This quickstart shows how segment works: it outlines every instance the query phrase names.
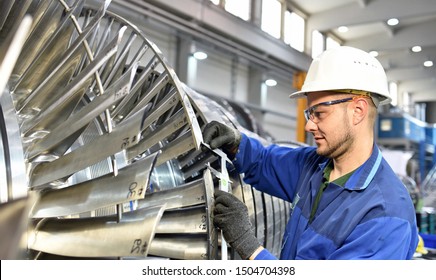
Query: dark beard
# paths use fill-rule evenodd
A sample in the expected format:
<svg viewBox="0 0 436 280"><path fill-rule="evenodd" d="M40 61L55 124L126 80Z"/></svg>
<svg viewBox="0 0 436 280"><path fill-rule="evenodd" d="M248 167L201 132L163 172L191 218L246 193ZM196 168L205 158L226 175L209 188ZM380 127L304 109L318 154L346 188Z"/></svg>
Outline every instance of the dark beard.
<svg viewBox="0 0 436 280"><path fill-rule="evenodd" d="M352 141L353 138L351 134L347 128L347 132L344 136L342 140L337 142L335 145L331 146L329 145L326 150L322 151L321 152L318 148L316 151L318 155L323 156L329 158L339 158L347 152L349 146Z"/></svg>

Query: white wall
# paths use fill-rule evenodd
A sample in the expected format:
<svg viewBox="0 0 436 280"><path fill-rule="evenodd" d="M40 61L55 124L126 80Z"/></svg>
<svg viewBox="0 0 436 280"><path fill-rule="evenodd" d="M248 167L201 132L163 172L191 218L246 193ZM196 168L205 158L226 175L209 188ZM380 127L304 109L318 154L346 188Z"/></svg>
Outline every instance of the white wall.
<svg viewBox="0 0 436 280"><path fill-rule="evenodd" d="M269 131L277 140L289 140L296 141L296 123L295 118L297 105L296 101L289 98L289 94L293 91L292 84L288 81L277 79L278 83L275 87L267 87L267 93L265 108L283 114L294 117L293 119L271 114L265 114L263 123L265 130Z"/></svg>
<svg viewBox="0 0 436 280"><path fill-rule="evenodd" d="M190 57L189 66L189 80L187 84L192 88L199 91L240 102L246 102L248 92L247 88L248 72L248 64L241 62L236 63L235 71L232 73L232 57L228 55L211 50L205 50L209 54L207 59L199 61L192 57Z"/></svg>
<svg viewBox="0 0 436 280"><path fill-rule="evenodd" d="M188 86L198 91L224 97L225 98L231 98L231 60L223 56L224 57L219 58L209 53L207 60L198 61L194 58L190 58L189 64L190 78L188 82Z"/></svg>
<svg viewBox="0 0 436 280"><path fill-rule="evenodd" d="M170 66L174 68L176 64L177 52L177 39L176 35L173 30L167 27L163 26L158 26L154 24L149 24L144 27L140 27L147 39L151 40L160 50Z"/></svg>

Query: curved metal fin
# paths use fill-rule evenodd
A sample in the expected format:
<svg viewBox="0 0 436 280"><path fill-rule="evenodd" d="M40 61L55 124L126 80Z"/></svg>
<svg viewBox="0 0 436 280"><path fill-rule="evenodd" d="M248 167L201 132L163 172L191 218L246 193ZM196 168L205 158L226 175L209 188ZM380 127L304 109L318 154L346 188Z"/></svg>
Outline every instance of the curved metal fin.
<svg viewBox="0 0 436 280"><path fill-rule="evenodd" d="M205 203L206 200L204 187L204 183L203 179L198 179L198 180L188 183L176 188L161 191L147 194L145 195L144 199L138 201L138 208L145 208L166 203L166 209L173 209L193 206Z"/></svg>
<svg viewBox="0 0 436 280"><path fill-rule="evenodd" d="M162 216L164 209L164 205L151 208L139 210L124 214L122 219L118 224L115 218L102 217L79 219L44 219L33 229L29 231L28 247L31 249L58 255L77 257L142 257L147 256L152 241L155 233L155 229Z"/></svg>
<svg viewBox="0 0 436 280"><path fill-rule="evenodd" d="M172 258L173 259L198 260L207 260L207 239L206 235L196 235L180 237L181 236L160 236L156 235L152 242L150 246L149 255Z"/></svg>
<svg viewBox="0 0 436 280"><path fill-rule="evenodd" d="M144 198L158 153L154 153L120 170L117 176L110 174L88 181L61 189L50 190L42 192L40 200L35 206L33 210L33 218L37 218L63 216L82 213L109 206L123 203Z"/></svg>

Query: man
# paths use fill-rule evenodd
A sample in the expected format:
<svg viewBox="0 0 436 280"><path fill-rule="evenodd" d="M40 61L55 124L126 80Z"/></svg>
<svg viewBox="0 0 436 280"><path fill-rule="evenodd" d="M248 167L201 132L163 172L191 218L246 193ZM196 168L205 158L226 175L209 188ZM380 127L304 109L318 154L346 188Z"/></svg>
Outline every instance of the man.
<svg viewBox="0 0 436 280"><path fill-rule="evenodd" d="M302 90L291 94L290 98L306 96L309 108L304 112L307 120L305 130L313 135L317 147L301 147L296 149L274 145L266 147L236 130L217 122L208 123L203 130L204 142L215 148L221 148L232 158L236 168L244 177L244 181L260 191L292 202L291 216L284 234L280 259L411 259L418 243L418 237L414 208L407 190L384 159L374 139L374 126L377 113L377 105L391 102L387 86L387 79L381 64L366 52L350 47L339 47L326 51L313 61L310 67ZM259 244L250 225L245 205L232 195L217 190L214 224L223 230L224 237L243 259L275 259L273 255Z"/></svg>

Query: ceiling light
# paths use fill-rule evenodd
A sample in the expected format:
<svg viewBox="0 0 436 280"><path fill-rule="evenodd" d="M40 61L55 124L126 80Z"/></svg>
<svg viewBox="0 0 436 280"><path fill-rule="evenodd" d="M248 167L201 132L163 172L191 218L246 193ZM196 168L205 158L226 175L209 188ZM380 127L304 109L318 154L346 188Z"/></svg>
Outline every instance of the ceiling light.
<svg viewBox="0 0 436 280"><path fill-rule="evenodd" d="M429 67L433 66L433 61L429 60L428 60L423 63L425 67Z"/></svg>
<svg viewBox="0 0 436 280"><path fill-rule="evenodd" d="M342 26L338 27L338 31L341 33L344 33L348 31L349 30L347 26Z"/></svg>
<svg viewBox="0 0 436 280"><path fill-rule="evenodd" d="M411 50L413 50L411 51L416 53L421 51L422 50L421 46L413 46Z"/></svg>
<svg viewBox="0 0 436 280"><path fill-rule="evenodd" d="M388 25L393 26L397 25L399 22L400 21L396 18L392 18L388 20L387 23Z"/></svg>
<svg viewBox="0 0 436 280"><path fill-rule="evenodd" d="M380 54L376 51L370 51L369 54L374 57L376 57Z"/></svg>
<svg viewBox="0 0 436 280"><path fill-rule="evenodd" d="M208 56L205 52L199 51L198 51L193 54L194 58L196 58L198 60L203 60L207 58Z"/></svg>
<svg viewBox="0 0 436 280"><path fill-rule="evenodd" d="M273 79L267 79L265 82L266 85L272 87L277 85L277 81Z"/></svg>

